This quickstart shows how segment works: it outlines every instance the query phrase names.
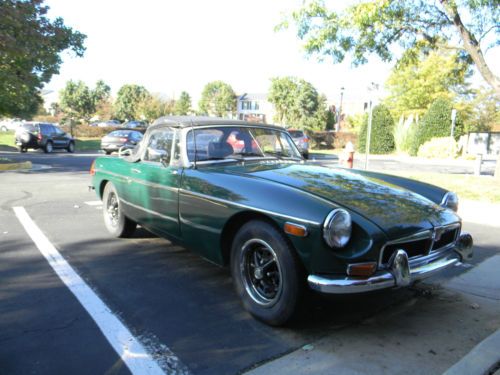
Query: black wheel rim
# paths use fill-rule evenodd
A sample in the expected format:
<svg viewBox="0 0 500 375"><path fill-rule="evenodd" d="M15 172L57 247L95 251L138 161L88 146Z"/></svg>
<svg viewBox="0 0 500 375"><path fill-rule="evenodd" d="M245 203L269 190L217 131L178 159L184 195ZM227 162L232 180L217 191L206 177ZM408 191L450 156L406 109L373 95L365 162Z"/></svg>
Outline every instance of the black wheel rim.
<svg viewBox="0 0 500 375"><path fill-rule="evenodd" d="M107 216L111 225L114 227L116 227L118 223L119 211L119 204L117 195L113 192L110 192L107 199L106 206L106 210Z"/></svg>
<svg viewBox="0 0 500 375"><path fill-rule="evenodd" d="M246 291L249 295L257 304L268 307L273 306L279 299L281 295L283 287L282 282L282 274L281 269L277 255L270 245L264 241L259 239L251 239L245 243L242 247L240 262L240 270Z"/></svg>

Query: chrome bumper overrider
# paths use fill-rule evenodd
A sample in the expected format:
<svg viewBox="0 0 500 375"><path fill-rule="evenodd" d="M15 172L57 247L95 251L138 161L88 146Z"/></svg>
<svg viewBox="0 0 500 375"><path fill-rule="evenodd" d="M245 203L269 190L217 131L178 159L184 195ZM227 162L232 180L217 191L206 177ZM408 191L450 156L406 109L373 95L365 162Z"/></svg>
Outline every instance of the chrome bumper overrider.
<svg viewBox="0 0 500 375"><path fill-rule="evenodd" d="M454 246L441 251L437 251L427 256L409 260L406 252L402 249L396 251L391 259L389 267L385 270L380 271L368 278L364 278L344 276L329 276L309 275L308 280L310 288L319 292L331 294L342 294L359 293L388 288L401 287L410 285L416 281L426 278L444 269L460 263L471 258L473 242L472 238L469 234L463 233Z"/></svg>

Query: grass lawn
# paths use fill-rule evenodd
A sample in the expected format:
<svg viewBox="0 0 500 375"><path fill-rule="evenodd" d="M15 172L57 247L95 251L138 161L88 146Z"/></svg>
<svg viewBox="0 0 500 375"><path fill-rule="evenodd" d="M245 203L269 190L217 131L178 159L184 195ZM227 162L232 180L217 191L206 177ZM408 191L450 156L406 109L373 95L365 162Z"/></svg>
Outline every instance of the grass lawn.
<svg viewBox="0 0 500 375"><path fill-rule="evenodd" d="M100 142L101 138L78 138L75 145L77 151L87 151L100 150Z"/></svg>
<svg viewBox="0 0 500 375"><path fill-rule="evenodd" d="M434 173L412 172L399 172L391 171L390 173L439 186L452 191L458 194L459 198L464 199L482 201L496 203L500 203L500 179L496 179L491 176L480 176L460 174L442 174Z"/></svg>
<svg viewBox="0 0 500 375"><path fill-rule="evenodd" d="M14 133L13 131L10 131L6 132L0 132L0 149L10 150L8 149L10 148L15 148L14 137Z"/></svg>

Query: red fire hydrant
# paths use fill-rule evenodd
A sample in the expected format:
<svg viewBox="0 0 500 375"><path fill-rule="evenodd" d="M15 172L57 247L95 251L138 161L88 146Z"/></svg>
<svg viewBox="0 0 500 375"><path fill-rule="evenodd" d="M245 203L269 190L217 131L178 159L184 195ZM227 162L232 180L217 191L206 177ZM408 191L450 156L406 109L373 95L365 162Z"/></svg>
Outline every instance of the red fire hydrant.
<svg viewBox="0 0 500 375"><path fill-rule="evenodd" d="M350 141L346 143L345 150L345 160L347 168L353 168L354 152L354 145Z"/></svg>

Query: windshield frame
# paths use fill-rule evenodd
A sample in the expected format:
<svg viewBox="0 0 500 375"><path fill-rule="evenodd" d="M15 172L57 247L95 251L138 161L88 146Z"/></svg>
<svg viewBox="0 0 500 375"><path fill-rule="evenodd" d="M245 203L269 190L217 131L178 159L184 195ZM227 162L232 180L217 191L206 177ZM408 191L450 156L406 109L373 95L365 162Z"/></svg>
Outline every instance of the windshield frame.
<svg viewBox="0 0 500 375"><path fill-rule="evenodd" d="M260 161L264 160L268 161L272 160L281 162L286 161L293 161L298 162L303 161L303 158L295 143L290 135L285 128L281 129L277 128L274 126L268 126L261 124L242 124L236 123L234 124L228 124L199 126L187 127L182 130L181 141L181 152L184 166L188 168L200 165L227 163L254 161ZM274 132L279 132L280 134L287 142L292 151L297 156L285 156L271 155L247 156L241 155L237 158L233 157L228 157L223 159L211 160L189 160L188 151L187 149L188 139L191 135L191 133L200 130L210 129L212 128L218 129L225 128L241 128L262 129Z"/></svg>

